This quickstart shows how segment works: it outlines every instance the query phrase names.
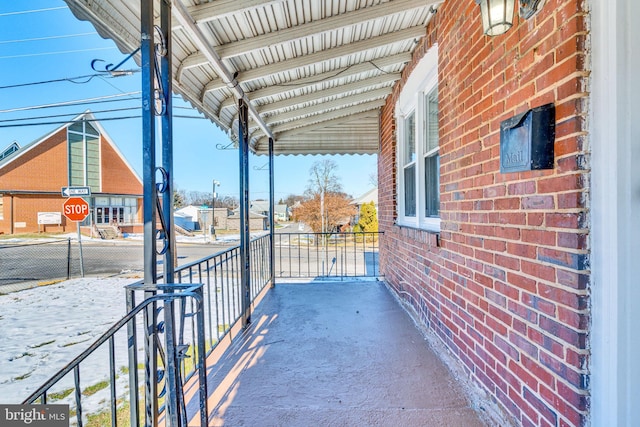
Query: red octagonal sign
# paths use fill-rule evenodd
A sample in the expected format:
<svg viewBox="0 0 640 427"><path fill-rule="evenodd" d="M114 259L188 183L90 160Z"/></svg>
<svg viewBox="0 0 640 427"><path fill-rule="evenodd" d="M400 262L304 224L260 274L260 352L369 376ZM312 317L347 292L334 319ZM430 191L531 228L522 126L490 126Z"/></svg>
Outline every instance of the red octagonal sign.
<svg viewBox="0 0 640 427"><path fill-rule="evenodd" d="M89 212L89 205L83 198L77 197L71 197L66 200L63 204L63 213L69 220L74 221L82 221L88 216Z"/></svg>

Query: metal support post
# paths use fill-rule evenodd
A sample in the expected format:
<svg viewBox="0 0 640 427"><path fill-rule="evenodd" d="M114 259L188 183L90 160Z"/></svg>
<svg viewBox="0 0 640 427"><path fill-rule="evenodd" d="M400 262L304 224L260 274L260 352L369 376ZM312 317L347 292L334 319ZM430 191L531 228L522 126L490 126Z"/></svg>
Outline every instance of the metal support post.
<svg viewBox="0 0 640 427"><path fill-rule="evenodd" d="M143 177L144 279L146 285L155 284L157 279L155 239L156 229L156 211L157 199L155 175L156 163L155 142L155 112L154 81L156 73L154 37L154 0L141 0L141 35L142 117ZM150 304L145 310L145 419L145 426L150 427L156 427L158 423L157 382L157 348L154 338L156 330L156 304ZM153 292L145 292L145 298L150 297Z"/></svg>
<svg viewBox="0 0 640 427"><path fill-rule="evenodd" d="M162 161L166 181L162 195L162 213L164 230L166 242L166 251L164 255L164 283L175 283L175 271L176 253L174 219L173 215L174 195L173 166L172 90L172 67L171 62L172 50L171 27L171 1L160 1L160 32L162 39L156 49L156 55L160 57L160 95L162 104L161 117ZM175 311L173 299L165 299L164 306L166 361L166 381L165 385L167 394L165 405L167 412L166 425L179 427L180 413L179 396L181 384L177 359L175 325ZM174 292L171 288L167 292Z"/></svg>
<svg viewBox="0 0 640 427"><path fill-rule="evenodd" d="M270 276L269 280L272 288L275 287L275 194L274 177L275 173L274 168L274 138L269 138L268 154L269 156L269 173L270 215L269 221L270 239L270 249L269 260Z"/></svg>
<svg viewBox="0 0 640 427"><path fill-rule="evenodd" d="M250 290L250 242L249 187L249 162L248 157L249 153L248 128L248 108L243 99L239 99L239 159L240 163L239 167L240 175L240 248L241 270L242 310L242 325L246 328L250 323L250 305L251 301Z"/></svg>

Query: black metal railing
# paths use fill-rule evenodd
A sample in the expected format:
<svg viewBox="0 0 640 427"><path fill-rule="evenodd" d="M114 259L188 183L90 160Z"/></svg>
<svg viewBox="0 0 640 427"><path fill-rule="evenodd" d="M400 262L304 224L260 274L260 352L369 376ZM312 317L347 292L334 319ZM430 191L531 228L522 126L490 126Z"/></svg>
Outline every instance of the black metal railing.
<svg viewBox="0 0 640 427"><path fill-rule="evenodd" d="M170 321L173 328L184 329L185 319L192 317L197 338L190 343L182 341L181 345L194 349L194 370L199 371L198 384L203 388L200 419L207 422L206 395L203 288L202 284L183 285L175 284L140 286L140 290L149 293L141 303L133 306L124 317L117 322L89 347L25 399L22 404L66 403L70 405L70 423L81 427L85 425L116 425L121 424L138 425L142 422L139 410L141 397L145 395L144 402L153 402L148 397L154 395L161 397L167 392L174 397L179 390L167 381L168 364L172 362L171 355L162 351L164 347L160 337ZM172 318L158 312L157 303L164 302L164 308L171 307L174 301L180 301L183 308L186 300L191 300L194 312L181 311L179 315ZM82 373L105 365L103 359L108 359L108 370L103 381L96 383L83 382ZM138 366L138 352L145 348L145 366ZM161 327L147 328L149 316L153 317ZM132 293L135 289L135 284L128 294L128 301L133 303ZM145 378L144 385L140 384L140 375ZM101 402L109 402L107 410ZM150 346L160 351L150 352ZM129 355L124 361L123 355ZM129 399L126 391L128 385ZM159 386L162 390L158 393Z"/></svg>
<svg viewBox="0 0 640 427"><path fill-rule="evenodd" d="M342 232L340 233L281 233L275 234L276 259L276 277L283 278L338 278L361 277L378 277L380 273L378 265L378 255L379 243L382 233L376 232Z"/></svg>
<svg viewBox="0 0 640 427"><path fill-rule="evenodd" d="M199 412L202 425L206 425L206 386L202 377L206 371L204 359L242 318L241 262L239 245L175 269L175 285L155 284L149 287L140 282L127 286L127 315L108 330L93 344L29 396L23 403L62 403L70 405L75 425L153 425L163 418L167 425L187 425L186 421L196 414L187 412L184 389L197 387L200 399ZM250 241L250 299L251 303L271 280L270 265L270 235ZM106 364L101 357L109 360L105 379L97 384L82 383L80 375L82 369L103 369ZM87 411L84 401L92 401L91 409ZM110 402L109 408L99 405L99 401ZM140 412L141 403L145 409L144 413ZM195 373L199 377L194 383Z"/></svg>

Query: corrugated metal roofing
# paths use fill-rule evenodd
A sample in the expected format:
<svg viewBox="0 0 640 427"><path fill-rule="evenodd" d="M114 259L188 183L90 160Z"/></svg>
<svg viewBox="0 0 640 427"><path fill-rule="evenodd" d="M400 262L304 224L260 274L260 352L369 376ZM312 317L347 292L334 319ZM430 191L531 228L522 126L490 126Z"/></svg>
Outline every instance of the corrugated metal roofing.
<svg viewBox="0 0 640 427"><path fill-rule="evenodd" d="M442 2L427 0L217 0L213 1L173 0L172 51L174 89L225 131L237 132L238 108L234 84L238 85L250 103L254 115L250 125L251 148L258 154L267 153L269 133L274 136L275 154L376 153L379 141L378 118L380 109L410 57L418 39L425 34L425 27L433 12L432 7ZM140 45L140 5L138 1L89 0L65 0L78 18L91 21L102 36L114 39L123 52L131 53ZM215 57L220 59L233 81L216 72Z"/></svg>

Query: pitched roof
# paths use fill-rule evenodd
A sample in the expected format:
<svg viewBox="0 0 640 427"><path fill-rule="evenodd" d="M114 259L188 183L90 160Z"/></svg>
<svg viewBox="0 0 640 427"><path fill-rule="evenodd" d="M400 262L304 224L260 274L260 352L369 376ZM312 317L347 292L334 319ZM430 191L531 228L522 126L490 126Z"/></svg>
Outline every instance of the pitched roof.
<svg viewBox="0 0 640 427"><path fill-rule="evenodd" d="M41 137L19 148L13 153L0 160L0 169L20 158L23 155L36 147L63 129L65 129L77 122L82 120L89 121L97 129L104 139L118 155L131 172L138 180L142 185L142 180L141 179L133 167L129 164L127 160L90 110L88 110L75 117L65 124L58 127ZM18 145L16 141L14 144Z"/></svg>

